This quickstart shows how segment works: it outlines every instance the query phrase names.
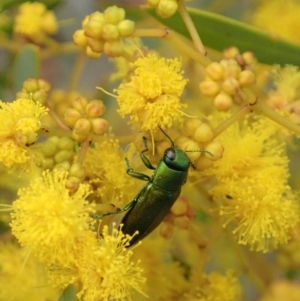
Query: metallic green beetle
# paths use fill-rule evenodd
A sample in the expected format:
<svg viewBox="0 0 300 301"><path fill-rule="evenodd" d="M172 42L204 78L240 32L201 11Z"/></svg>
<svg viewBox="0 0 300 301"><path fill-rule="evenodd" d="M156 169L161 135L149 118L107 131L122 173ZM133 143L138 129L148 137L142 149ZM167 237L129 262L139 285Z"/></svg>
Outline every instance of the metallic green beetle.
<svg viewBox="0 0 300 301"><path fill-rule="evenodd" d="M161 130L171 142L171 147L166 149L162 158L155 169L144 153L148 151L145 137L143 137L145 148L140 154L142 160L147 168L154 170L154 174L150 177L147 175L134 171L130 166L127 157L126 161L128 168L126 173L131 176L148 182L142 189L135 198L122 209L118 211L101 215L91 215L95 218L101 218L108 215L118 214L127 211L121 222L123 224L122 233L132 235L137 231L139 233L134 236L130 242L130 247L144 238L154 230L162 221L171 208L181 192L181 187L186 183L188 175L188 170L191 162L185 151L176 146L168 135L161 129ZM209 152L205 150L195 150L201 152Z"/></svg>

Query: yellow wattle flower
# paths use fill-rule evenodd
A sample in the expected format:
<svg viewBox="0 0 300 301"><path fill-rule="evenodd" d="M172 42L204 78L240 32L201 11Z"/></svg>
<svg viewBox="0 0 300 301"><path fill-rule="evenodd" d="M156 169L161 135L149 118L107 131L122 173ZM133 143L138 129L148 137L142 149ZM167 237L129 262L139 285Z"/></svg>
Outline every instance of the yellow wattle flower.
<svg viewBox="0 0 300 301"><path fill-rule="evenodd" d="M15 19L14 29L15 33L21 34L31 38L35 41L40 41L48 34L53 34L57 32L58 28L56 17L52 11L48 11L46 6L42 3L36 2L25 2L19 6L19 10L18 14Z"/></svg>
<svg viewBox="0 0 300 301"><path fill-rule="evenodd" d="M37 103L29 99L18 99L11 103L5 103L0 101L0 160L6 167L14 167L19 166L26 169L34 160L35 153L30 146L35 143L38 137L37 132L42 126L40 119L47 113L48 109L43 106L39 103Z"/></svg>
<svg viewBox="0 0 300 301"><path fill-rule="evenodd" d="M85 200L90 193L88 185L81 184L76 192L70 197L69 191L66 187L67 173L62 171L55 170L51 172L49 170L42 173L42 176L35 179L28 188L23 188L18 191L18 199L14 201L12 206L14 211L11 214L12 220L10 225L12 229L13 234L18 240L21 245L27 248L41 261L49 265L57 262L67 264L74 261L73 249L77 239L85 235L90 228L92 220L89 216L89 213L93 212L93 207Z"/></svg>
<svg viewBox="0 0 300 301"><path fill-rule="evenodd" d="M140 130L147 131L155 131L159 125L164 128L170 128L174 121L181 119L182 114L181 110L187 106L181 102L180 97L187 82L187 80L183 78L181 68L181 63L177 58L173 59L158 58L156 55L149 55L149 56L137 59L133 64L135 67L134 74L129 82L121 84L117 90L117 101L119 105L118 113L123 117L130 115L131 123L137 125Z"/></svg>

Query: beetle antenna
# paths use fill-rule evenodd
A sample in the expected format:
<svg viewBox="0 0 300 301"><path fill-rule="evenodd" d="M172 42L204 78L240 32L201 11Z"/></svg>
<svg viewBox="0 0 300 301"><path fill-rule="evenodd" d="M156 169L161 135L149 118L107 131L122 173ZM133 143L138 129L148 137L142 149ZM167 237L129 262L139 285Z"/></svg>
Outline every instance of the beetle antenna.
<svg viewBox="0 0 300 301"><path fill-rule="evenodd" d="M168 134L158 125L158 127L162 132L170 141L173 147L174 147L174 143Z"/></svg>
<svg viewBox="0 0 300 301"><path fill-rule="evenodd" d="M210 151L202 149L197 149L199 150L187 150L184 152L198 152L207 153L211 155L212 157L213 155Z"/></svg>

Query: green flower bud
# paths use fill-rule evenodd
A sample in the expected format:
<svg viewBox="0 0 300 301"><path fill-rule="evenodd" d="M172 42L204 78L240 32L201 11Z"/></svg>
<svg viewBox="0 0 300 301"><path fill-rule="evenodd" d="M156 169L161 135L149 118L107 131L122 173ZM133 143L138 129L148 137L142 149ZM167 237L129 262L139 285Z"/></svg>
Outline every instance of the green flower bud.
<svg viewBox="0 0 300 301"><path fill-rule="evenodd" d="M214 99L214 105L218 110L225 111L229 110L232 106L233 104L233 100L231 96L224 92L220 92Z"/></svg>
<svg viewBox="0 0 300 301"><path fill-rule="evenodd" d="M78 97L78 98L72 101L72 104L73 108L82 114L84 114L86 107L88 103L87 99L86 99L82 97Z"/></svg>
<svg viewBox="0 0 300 301"><path fill-rule="evenodd" d="M37 102L40 102L41 104L45 104L47 100L47 93L43 90L39 90L35 92L34 92L32 96L32 99Z"/></svg>
<svg viewBox="0 0 300 301"><path fill-rule="evenodd" d="M62 163L60 162L68 161L71 157L72 159L73 153L74 152L66 150L62 150L58 152L57 152L54 157L54 161L57 163Z"/></svg>
<svg viewBox="0 0 300 301"><path fill-rule="evenodd" d="M42 144L42 148L41 150L44 156L46 157L50 157L54 156L54 155L57 151L57 144L53 142L48 139L47 141Z"/></svg>
<svg viewBox="0 0 300 301"><path fill-rule="evenodd" d="M103 14L104 15L104 19L106 23L114 24L115 25L119 23L120 21L124 20L125 16L125 10L114 5L107 8L106 9Z"/></svg>
<svg viewBox="0 0 300 301"><path fill-rule="evenodd" d="M42 164L43 171L44 170L48 170L46 169L52 170L54 166L54 160L51 158L44 158Z"/></svg>
<svg viewBox="0 0 300 301"><path fill-rule="evenodd" d="M102 22L100 23L105 23L104 16L104 14L98 11L97 11L95 12L94 12L88 16L88 20L84 25L90 20L95 21Z"/></svg>
<svg viewBox="0 0 300 301"><path fill-rule="evenodd" d="M201 124L201 121L198 119L186 119L183 125L183 130L184 134L188 136L192 136L197 127Z"/></svg>
<svg viewBox="0 0 300 301"><path fill-rule="evenodd" d="M87 38L84 33L84 30L80 29L82 30L76 30L74 34L73 35L73 40L76 45L80 47L86 47L87 45Z"/></svg>
<svg viewBox="0 0 300 301"><path fill-rule="evenodd" d="M72 126L72 128L80 117L81 119L81 115L76 109L70 108L69 108L65 111L64 115L64 119L67 125Z"/></svg>
<svg viewBox="0 0 300 301"><path fill-rule="evenodd" d="M56 136L51 136L53 137L50 137L47 141L52 143L56 145L58 144L60 138Z"/></svg>
<svg viewBox="0 0 300 301"><path fill-rule="evenodd" d="M106 41L110 41L117 40L119 37L119 32L117 26L112 24L105 24L103 27L102 34L102 38Z"/></svg>
<svg viewBox="0 0 300 301"><path fill-rule="evenodd" d="M232 77L227 79L222 83L222 87L223 91L230 95L235 95L240 89L240 85L239 81L235 78Z"/></svg>
<svg viewBox="0 0 300 301"><path fill-rule="evenodd" d="M81 163L77 162L73 164L72 165L69 172L71 177L72 176L78 178L81 180L83 180L86 174L85 168L83 167Z"/></svg>
<svg viewBox="0 0 300 301"><path fill-rule="evenodd" d="M220 63L214 62L207 67L206 68L206 73L208 77L215 81L219 81L223 79L225 74L224 73L224 65L223 67Z"/></svg>
<svg viewBox="0 0 300 301"><path fill-rule="evenodd" d="M212 156L208 153L204 153L204 155L208 158L213 161L215 161L221 158L222 158L224 150L223 146L218 142L217 141L213 141L207 145L205 149L210 152L210 153L214 155Z"/></svg>
<svg viewBox="0 0 300 301"><path fill-rule="evenodd" d="M100 57L101 55L101 53L95 52L88 46L86 48L86 52L87 56L93 59L96 59Z"/></svg>
<svg viewBox="0 0 300 301"><path fill-rule="evenodd" d="M151 7L155 7L159 4L160 0L147 0L147 2Z"/></svg>
<svg viewBox="0 0 300 301"><path fill-rule="evenodd" d="M89 135L79 135L74 132L73 131L72 135L75 141L79 142L80 143L87 141L89 137Z"/></svg>
<svg viewBox="0 0 300 301"><path fill-rule="evenodd" d="M81 182L80 179L79 179L75 177L69 177L66 182L66 187L70 192L71 194L76 192Z"/></svg>
<svg viewBox="0 0 300 301"><path fill-rule="evenodd" d="M105 24L106 23L96 20L92 20L90 19L87 24L83 27L85 36L91 38L95 39L99 39L101 37L102 33L103 27Z"/></svg>
<svg viewBox="0 0 300 301"><path fill-rule="evenodd" d="M74 148L74 142L71 138L67 137L63 137L59 139L58 145L59 149L63 150L67 150L72 151Z"/></svg>
<svg viewBox="0 0 300 301"><path fill-rule="evenodd" d="M210 167L212 164L213 163L211 159L212 156L208 157L207 157L203 154L201 155L200 155L198 159L195 162L194 160L194 164L197 170L204 170Z"/></svg>
<svg viewBox="0 0 300 301"><path fill-rule="evenodd" d="M106 132L108 128L108 123L105 119L101 118L96 118L91 121L93 132L98 135L104 135Z"/></svg>
<svg viewBox="0 0 300 301"><path fill-rule="evenodd" d="M39 85L37 79L31 78L26 79L23 83L23 86L22 87L27 93L34 92L38 90L39 90Z"/></svg>
<svg viewBox="0 0 300 301"><path fill-rule="evenodd" d="M16 94L16 99L30 99L30 95L25 91L21 91Z"/></svg>
<svg viewBox="0 0 300 301"><path fill-rule="evenodd" d="M69 171L69 170L71 166L69 162L67 161L64 161L60 162L61 163L55 165L54 168L54 169L64 171Z"/></svg>
<svg viewBox="0 0 300 301"><path fill-rule="evenodd" d="M177 11L178 7L177 1L169 0L161 0L158 5L157 8L157 14L163 18L167 18L170 17Z"/></svg>
<svg viewBox="0 0 300 301"><path fill-rule="evenodd" d="M38 81L39 89L41 90L45 90L43 91L47 92L49 91L51 87L49 83L45 80L41 79L36 80Z"/></svg>
<svg viewBox="0 0 300 301"><path fill-rule="evenodd" d="M243 70L239 75L239 79L238 77L239 82L243 87L251 85L255 83L255 77L254 73L250 70Z"/></svg>
<svg viewBox="0 0 300 301"><path fill-rule="evenodd" d="M204 123L202 123L196 128L193 134L193 138L198 142L201 143L205 143L211 141L213 137L213 129L208 124Z"/></svg>
<svg viewBox="0 0 300 301"><path fill-rule="evenodd" d="M88 119L84 118L79 118L81 119L78 119L74 126L74 128L73 130L75 134L80 135L88 135L91 129L91 123Z"/></svg>
<svg viewBox="0 0 300 301"><path fill-rule="evenodd" d="M89 103L86 107L86 113L89 118L95 118L100 116L105 112L106 108L101 100L93 100L89 102Z"/></svg>
<svg viewBox="0 0 300 301"><path fill-rule="evenodd" d="M123 51L123 45L121 41L119 40L115 40L117 41L113 41L105 42L104 47L104 51L103 51L107 56L112 57L117 57L122 55Z"/></svg>
<svg viewBox="0 0 300 301"><path fill-rule="evenodd" d="M104 45L104 41L101 39L99 39L95 40L97 39L88 38L87 41L87 43L90 48L93 52L99 53L103 52Z"/></svg>
<svg viewBox="0 0 300 301"><path fill-rule="evenodd" d="M129 20L122 20L117 26L119 34L122 37L128 37L132 35L135 29L135 23L133 21Z"/></svg>
<svg viewBox="0 0 300 301"><path fill-rule="evenodd" d="M214 81L210 80L204 80L206 81L202 81L199 85L200 90L204 95L209 96L214 96L219 92L221 88L219 84Z"/></svg>

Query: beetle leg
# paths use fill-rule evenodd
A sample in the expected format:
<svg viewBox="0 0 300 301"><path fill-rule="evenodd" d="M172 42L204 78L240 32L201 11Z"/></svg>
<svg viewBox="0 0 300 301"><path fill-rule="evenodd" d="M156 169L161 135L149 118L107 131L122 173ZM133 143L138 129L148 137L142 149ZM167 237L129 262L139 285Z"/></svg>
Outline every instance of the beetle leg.
<svg viewBox="0 0 300 301"><path fill-rule="evenodd" d="M95 219L101 219L106 216L113 215L114 215L125 212L132 208L136 204L136 200L134 200L132 201L126 205L125 206L123 209L120 209L114 212L110 212L100 215L94 214L90 214L90 218L91 217Z"/></svg>
<svg viewBox="0 0 300 301"><path fill-rule="evenodd" d="M154 170L156 169L151 163L149 160L149 159L143 154L149 150L147 143L147 138L145 137L143 137L143 141L145 149L140 153L140 156L145 166L150 169Z"/></svg>
<svg viewBox="0 0 300 301"><path fill-rule="evenodd" d="M133 177L141 180L148 181L151 179L148 175L141 173L133 171L133 170L130 165L129 162L128 158L125 158L128 170L127 168L127 174Z"/></svg>

